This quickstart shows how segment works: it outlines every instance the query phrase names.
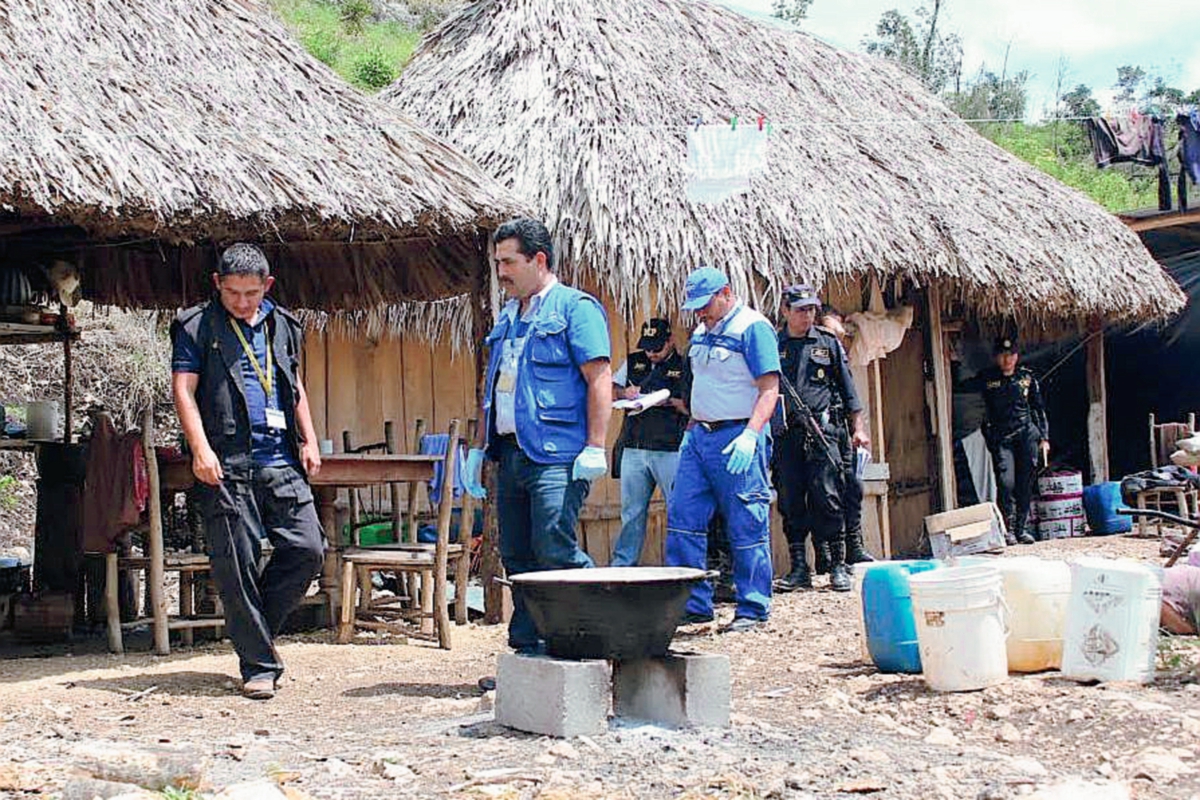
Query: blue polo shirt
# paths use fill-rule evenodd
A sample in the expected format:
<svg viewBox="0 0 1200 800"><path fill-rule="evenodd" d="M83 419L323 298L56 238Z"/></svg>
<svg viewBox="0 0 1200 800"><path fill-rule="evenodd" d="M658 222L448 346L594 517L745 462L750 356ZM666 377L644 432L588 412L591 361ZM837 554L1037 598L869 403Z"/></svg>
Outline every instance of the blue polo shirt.
<svg viewBox="0 0 1200 800"><path fill-rule="evenodd" d="M251 429L251 456L256 465L269 467L298 466L290 453L285 431L272 430L267 423L266 407L280 408L278 388L281 380L277 360L273 376L271 396L269 400L255 368L243 349L239 362L245 388L245 397ZM268 338L267 318L274 305L269 299L264 299L259 309L256 324L252 326L240 320L235 320L251 348L260 368L265 370ZM175 336L172 360L172 372L200 374L203 364L202 355L196 342L189 336Z"/></svg>

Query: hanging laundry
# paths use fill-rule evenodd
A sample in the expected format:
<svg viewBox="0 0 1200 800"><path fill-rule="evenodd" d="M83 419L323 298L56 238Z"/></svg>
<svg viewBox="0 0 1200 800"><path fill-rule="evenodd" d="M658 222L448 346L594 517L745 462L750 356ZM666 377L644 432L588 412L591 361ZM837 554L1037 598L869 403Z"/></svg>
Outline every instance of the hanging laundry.
<svg viewBox="0 0 1200 800"><path fill-rule="evenodd" d="M1166 155L1164 123L1161 118L1134 112L1129 117L1119 118L1092 117L1084 121L1092 145L1093 153L1098 167L1105 167L1115 163L1132 163L1158 167L1158 197L1160 210L1171 210L1171 194Z"/></svg>
<svg viewBox="0 0 1200 800"><path fill-rule="evenodd" d="M733 126L728 124L702 124L687 127L688 154L685 169L688 178L686 194L690 201L698 203L716 203L749 190L752 176L765 170L768 132L754 125Z"/></svg>
<svg viewBox="0 0 1200 800"><path fill-rule="evenodd" d="M1181 113L1177 115L1176 119L1180 132L1180 160L1182 169L1194 184L1200 184L1200 111L1194 110L1189 113Z"/></svg>
<svg viewBox="0 0 1200 800"><path fill-rule="evenodd" d="M883 358L901 345L906 332L912 325L914 317L914 309L907 305L882 313L867 311L854 313L846 319L853 326L855 333L851 340L847 356L851 366L864 366L879 358Z"/></svg>

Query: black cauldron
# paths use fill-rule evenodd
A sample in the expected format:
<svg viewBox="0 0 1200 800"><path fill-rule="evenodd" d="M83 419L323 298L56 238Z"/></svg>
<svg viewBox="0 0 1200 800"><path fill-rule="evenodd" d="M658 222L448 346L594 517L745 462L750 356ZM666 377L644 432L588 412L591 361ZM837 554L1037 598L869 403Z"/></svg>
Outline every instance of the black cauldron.
<svg viewBox="0 0 1200 800"><path fill-rule="evenodd" d="M665 655L683 614L688 597L695 584L718 574L689 568L629 567L560 570L525 573L510 578L514 591L519 593L546 643L548 654L557 658L627 660Z"/></svg>

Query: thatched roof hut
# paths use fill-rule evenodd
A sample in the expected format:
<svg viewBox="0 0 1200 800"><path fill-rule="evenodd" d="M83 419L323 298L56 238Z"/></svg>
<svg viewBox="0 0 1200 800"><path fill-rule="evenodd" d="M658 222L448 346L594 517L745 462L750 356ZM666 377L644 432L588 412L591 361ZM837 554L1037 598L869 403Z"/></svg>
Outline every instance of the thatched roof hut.
<svg viewBox="0 0 1200 800"><path fill-rule="evenodd" d="M102 303L147 307L174 307L205 293L214 249L238 238L267 244L281 278L278 294L289 305L321 309L362 308L414 298L430 300L474 288L483 253L480 231L521 209L469 159L383 104L352 89L307 53L259 0L8 0L0 5L0 264L72 256L83 267L84 295Z"/></svg>
<svg viewBox="0 0 1200 800"><path fill-rule="evenodd" d="M426 38L397 83L384 92L385 100L446 137L537 207L554 232L564 271L613 295L627 316L644 306L652 280L667 301L676 300L686 272L702 261L727 269L740 289L772 304L781 286L800 277L822 284L861 277L866 272L940 286L943 299L962 301L977 314L1057 327L1085 319L1160 318L1180 310L1184 296L1130 231L1101 207L985 140L900 69L880 59L836 49L806 34L762 24L717 6L692 0L475 0ZM694 205L685 198L686 125L694 118L751 122L763 114L773 125L767 172L753 179L750 192L715 205Z"/></svg>

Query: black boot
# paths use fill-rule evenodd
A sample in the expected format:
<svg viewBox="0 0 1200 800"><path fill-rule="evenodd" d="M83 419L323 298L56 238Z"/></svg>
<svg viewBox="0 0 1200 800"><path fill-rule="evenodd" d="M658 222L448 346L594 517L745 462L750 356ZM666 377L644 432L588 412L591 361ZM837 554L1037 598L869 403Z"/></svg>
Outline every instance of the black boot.
<svg viewBox="0 0 1200 800"><path fill-rule="evenodd" d="M872 562L876 559L868 553L865 549L863 541L863 534L861 528L853 531L847 531L845 538L845 549L846 553L845 560L848 565L852 565L860 563Z"/></svg>
<svg viewBox="0 0 1200 800"><path fill-rule="evenodd" d="M829 547L827 543L819 543L814 540L814 550L815 558L814 571L819 575L829 574L830 566L830 558Z"/></svg>
<svg viewBox="0 0 1200 800"><path fill-rule="evenodd" d="M830 557L830 588L837 592L847 592L851 590L851 581L845 558L845 543L840 537L829 543Z"/></svg>
<svg viewBox="0 0 1200 800"><path fill-rule="evenodd" d="M812 578L807 562L806 544L790 545L789 550L791 558L791 569L788 574L774 582L775 590L783 593L812 588Z"/></svg>

